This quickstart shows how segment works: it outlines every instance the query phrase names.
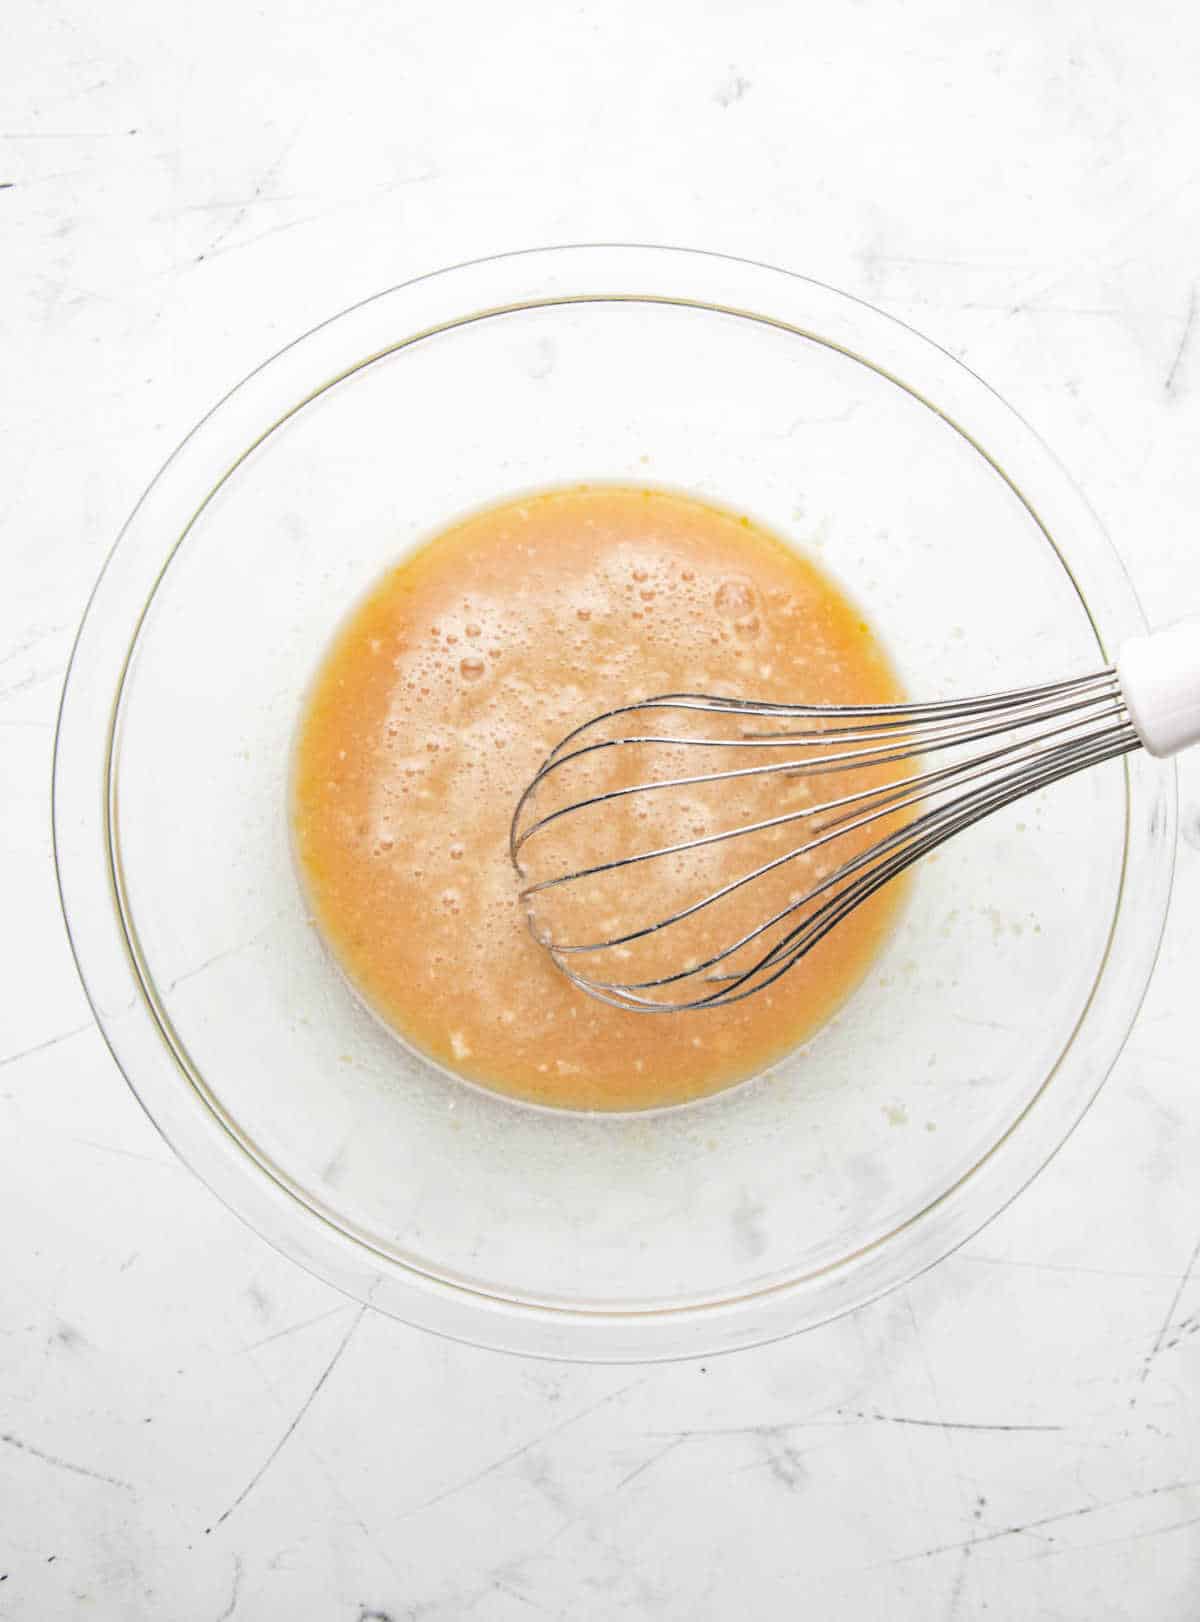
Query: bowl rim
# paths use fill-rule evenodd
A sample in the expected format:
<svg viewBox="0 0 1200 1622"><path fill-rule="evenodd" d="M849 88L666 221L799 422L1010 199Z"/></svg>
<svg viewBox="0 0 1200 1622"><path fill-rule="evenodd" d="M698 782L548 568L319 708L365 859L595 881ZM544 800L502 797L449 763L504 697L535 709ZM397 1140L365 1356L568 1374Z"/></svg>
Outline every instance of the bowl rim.
<svg viewBox="0 0 1200 1622"><path fill-rule="evenodd" d="M134 1094L169 1144L231 1209L280 1251L356 1298L434 1332L502 1350L583 1361L644 1361L704 1355L769 1340L827 1321L892 1289L941 1259L994 1217L1052 1158L1091 1103L1126 1040L1154 966L1169 904L1177 817L1174 769L1140 755L1125 759L1125 851L1109 938L1093 986L1066 1046L1025 1108L972 1168L918 1213L845 1258L809 1274L717 1301L605 1310L520 1300L427 1273L379 1249L328 1216L237 1135L189 1061L154 990L123 895L114 768L125 678L151 601L175 553L209 501L269 434L318 396L381 357L443 331L521 309L615 301L691 306L747 318L818 341L861 362L929 407L983 456L1023 503L1074 585L1103 655L1146 623L1123 565L1089 506L1036 433L974 372L902 321L810 277L705 250L625 244L584 244L519 250L428 273L356 303L298 337L247 375L194 427L151 480L116 540L88 601L66 671L55 732L51 814L56 877L71 950L100 1031ZM1053 537L1069 525L1075 535L1069 560Z"/></svg>

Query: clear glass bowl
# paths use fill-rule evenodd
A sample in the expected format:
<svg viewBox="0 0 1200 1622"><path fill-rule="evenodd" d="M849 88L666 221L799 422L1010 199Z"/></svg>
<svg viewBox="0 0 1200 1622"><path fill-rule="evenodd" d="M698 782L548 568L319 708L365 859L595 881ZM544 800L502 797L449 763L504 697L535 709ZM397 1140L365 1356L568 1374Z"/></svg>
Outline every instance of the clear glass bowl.
<svg viewBox="0 0 1200 1622"><path fill-rule="evenodd" d="M146 492L109 560L84 618L65 690L55 756L54 829L64 907L81 974L112 1051L148 1112L181 1155L229 1205L282 1251L356 1296L417 1325L495 1347L573 1359L656 1359L738 1347L820 1322L907 1279L977 1230L1044 1164L1085 1110L1120 1048L1151 971L1169 894L1175 823L1174 774L1140 755L1081 776L970 831L920 870L899 932L842 1014L770 1074L715 1099L654 1114L592 1117L540 1111L458 1084L402 1048L359 1008L313 934L290 865L284 807L288 749L302 689L335 623L381 569L462 512L524 489L595 478L673 486L749 512L815 554L867 608L916 696L935 698L1060 677L1098 667L1144 622L1126 576L1093 515L1042 444L984 383L912 331L856 300L784 272L708 254L635 247L578 247L518 254L460 267L386 292L319 327L252 374L193 431Z"/></svg>

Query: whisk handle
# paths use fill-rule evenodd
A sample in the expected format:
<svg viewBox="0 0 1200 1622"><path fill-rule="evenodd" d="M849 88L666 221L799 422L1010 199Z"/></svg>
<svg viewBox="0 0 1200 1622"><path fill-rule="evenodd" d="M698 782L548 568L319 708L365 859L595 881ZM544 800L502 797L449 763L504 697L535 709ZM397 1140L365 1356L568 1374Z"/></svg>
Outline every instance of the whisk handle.
<svg viewBox="0 0 1200 1622"><path fill-rule="evenodd" d="M1200 617L1192 617L1123 644L1115 664L1127 710L1139 737L1149 753L1159 757L1172 755L1200 740Z"/></svg>

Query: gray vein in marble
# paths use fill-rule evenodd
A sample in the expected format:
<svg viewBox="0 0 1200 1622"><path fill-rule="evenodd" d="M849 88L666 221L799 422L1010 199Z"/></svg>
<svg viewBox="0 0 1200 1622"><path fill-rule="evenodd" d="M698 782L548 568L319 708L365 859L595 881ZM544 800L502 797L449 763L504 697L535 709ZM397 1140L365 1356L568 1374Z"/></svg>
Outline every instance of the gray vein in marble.
<svg viewBox="0 0 1200 1622"><path fill-rule="evenodd" d="M275 909L258 929L244 940L229 947L222 949L188 969L184 970L166 985L166 991L170 992L180 985L230 957L257 945L283 919L292 915L291 907L280 907Z"/></svg>
<svg viewBox="0 0 1200 1622"><path fill-rule="evenodd" d="M1165 1346L1180 1301L1193 1276L1200 1257L1200 1238L1198 1238L1183 1272L1179 1275L1177 1284L1150 1351L1145 1358L1138 1385L1144 1384L1156 1359ZM1136 1402L1136 1395L1131 1401L1130 1407Z"/></svg>
<svg viewBox="0 0 1200 1622"><path fill-rule="evenodd" d="M99 140L127 138L139 134L136 129L123 130L33 131L0 131L0 140L15 141Z"/></svg>
<svg viewBox="0 0 1200 1622"><path fill-rule="evenodd" d="M47 1344L52 1347L56 1346L69 1353L78 1352L90 1346L87 1336L75 1326L60 1318L47 1338Z"/></svg>
<svg viewBox="0 0 1200 1622"><path fill-rule="evenodd" d="M984 1501L971 1479L968 1466L958 1455L958 1437L953 1426L947 1422L943 1410L942 1395L933 1362L928 1349L912 1295L904 1295L901 1305L910 1323L914 1343L924 1370L935 1415L933 1427L940 1439L944 1451L947 1481L953 1483L963 1517L978 1522ZM951 1619L956 1615L965 1592L973 1549L968 1539L963 1546L958 1568L955 1574L947 1615ZM968 1483L973 1486L974 1503L968 1512Z"/></svg>
<svg viewBox="0 0 1200 1622"><path fill-rule="evenodd" d="M1168 371L1164 385L1164 392L1169 396L1175 396L1179 391L1179 376L1181 364L1187 351L1194 327L1197 308L1197 286L1194 282L1190 290L1184 322L1172 362Z"/></svg>
<svg viewBox="0 0 1200 1622"><path fill-rule="evenodd" d="M737 71L731 69L730 73L714 91L713 98L722 108L727 108L744 98L751 86L750 81Z"/></svg>
<svg viewBox="0 0 1200 1622"><path fill-rule="evenodd" d="M1178 1275L1175 1270L1118 1269L1040 1261L1032 1259L989 1256L959 1251L954 1261L1041 1272L1053 1272L1077 1275L1140 1280L1177 1279ZM1145 1051L1138 1049L1139 1056Z"/></svg>
<svg viewBox="0 0 1200 1622"><path fill-rule="evenodd" d="M231 1593L228 1602L217 1618L215 1622L226 1622L233 1616L237 1606L243 1574L243 1563L240 1555L234 1555Z"/></svg>
<svg viewBox="0 0 1200 1622"><path fill-rule="evenodd" d="M505 1594L540 1614L551 1616L558 1616L562 1614L548 1609L497 1576L493 1575L490 1580L490 1590L485 1590L479 1597L480 1601L488 1591L497 1591Z"/></svg>
<svg viewBox="0 0 1200 1622"><path fill-rule="evenodd" d="M225 1523L267 1473L299 1425L337 1366L368 1309L364 1305L359 1307L351 1323L330 1360L267 1458L238 1495L214 1523L215 1527Z"/></svg>
<svg viewBox="0 0 1200 1622"><path fill-rule="evenodd" d="M188 204L157 215L156 219L166 223L190 214L214 214L232 211L244 211L256 203L271 204L289 203L301 200L298 193L273 193L269 195L256 192L249 196L233 199L219 199Z"/></svg>
<svg viewBox="0 0 1200 1622"><path fill-rule="evenodd" d="M615 1494L620 1492L682 1445L688 1438L686 1434L681 1434L672 1439L617 1482L612 1490Z"/></svg>
<svg viewBox="0 0 1200 1622"><path fill-rule="evenodd" d="M18 680L0 688L0 701L42 685L52 680L61 678L65 666L57 664L33 671Z"/></svg>
<svg viewBox="0 0 1200 1622"><path fill-rule="evenodd" d="M765 1469L778 1484L789 1492L798 1492L804 1486L809 1474L804 1452L787 1438L793 1427L785 1425L765 1426L749 1433L763 1442L764 1456L731 1473L738 1475Z"/></svg>
<svg viewBox="0 0 1200 1622"><path fill-rule="evenodd" d="M685 1430L644 1432L647 1437L670 1437L685 1441L697 1441L727 1437L760 1438L774 1432L789 1432L802 1429L822 1429L853 1428L863 1422L861 1418L837 1418L825 1419L804 1417L793 1420L752 1423L723 1427L691 1427Z"/></svg>
<svg viewBox="0 0 1200 1622"><path fill-rule="evenodd" d="M1027 1535L1041 1528L1072 1520L1077 1520L1110 1509L1155 1498L1167 1494L1200 1488L1200 1477L1165 1484L1121 1497L1080 1506L1028 1521L899 1556L868 1569L883 1569L906 1564L1019 1535ZM1180 1525L1200 1521L1199 1515ZM1149 1535L1143 1531L1132 1536Z"/></svg>
<svg viewBox="0 0 1200 1622"><path fill-rule="evenodd" d="M1200 1513L1163 1526L1146 1529L1141 1529L1110 1539L1103 1539L1090 1543L1049 1550L1036 1558L1045 1558L1057 1555L1083 1552L1112 1547L1128 1542L1162 1536L1200 1524Z"/></svg>
<svg viewBox="0 0 1200 1622"><path fill-rule="evenodd" d="M125 1492L134 1493L133 1485L129 1482L47 1452L9 1433L0 1433L0 1443L15 1449L54 1468L66 1471L113 1487Z"/></svg>
<svg viewBox="0 0 1200 1622"><path fill-rule="evenodd" d="M333 1316L342 1314L352 1309L349 1304L336 1306L316 1315L289 1325L248 1344L242 1348L241 1355L245 1355L266 1345L290 1336L324 1321Z"/></svg>
<svg viewBox="0 0 1200 1622"><path fill-rule="evenodd" d="M58 624L34 627L26 637L0 656L0 666L6 664L37 647L44 641L71 628L68 624Z"/></svg>
<svg viewBox="0 0 1200 1622"><path fill-rule="evenodd" d="M785 1431L773 1430L766 1433L766 1458L764 1463L772 1478L789 1492L798 1492L808 1479L808 1470L803 1452L789 1441Z"/></svg>
<svg viewBox="0 0 1200 1622"><path fill-rule="evenodd" d="M263 203L272 202L271 198L264 196L265 188L282 167L299 132L298 128L287 139L274 158L263 171L254 186L251 196L237 208L232 217L221 229L205 251L196 257L202 260L212 256L231 234L237 230L251 209Z"/></svg>
<svg viewBox="0 0 1200 1622"><path fill-rule="evenodd" d="M272 1305L270 1297L255 1278L250 1281L245 1292L247 1297L258 1316L265 1322L270 1320L272 1309Z"/></svg>
<svg viewBox="0 0 1200 1622"><path fill-rule="evenodd" d="M521 1474L531 1487L540 1492L550 1505L561 1514L569 1515L570 1511L566 1495L550 1461L536 1450L528 1454L520 1466Z"/></svg>
<svg viewBox="0 0 1200 1622"><path fill-rule="evenodd" d="M972 1552L972 1544L964 1545L961 1559L955 1577L946 1614L947 1622L953 1622L954 1618L960 1614L960 1607L970 1566L970 1559Z"/></svg>
<svg viewBox="0 0 1200 1622"><path fill-rule="evenodd" d="M182 1169L180 1161L169 1155L152 1155L130 1150L79 1135L67 1133L62 1135L66 1141L90 1148L100 1153L131 1159L174 1171Z"/></svg>
<svg viewBox="0 0 1200 1622"><path fill-rule="evenodd" d="M459 1494L524 1456L536 1448L647 1382L652 1377L647 1374L609 1394L582 1410L544 1431L519 1447L494 1460L467 1478L447 1488L406 1512L402 1519L409 1519Z"/></svg>
<svg viewBox="0 0 1200 1622"><path fill-rule="evenodd" d="M0 1068L37 1053L42 1052L86 1031L94 1028L94 1022L90 1020L88 1022L64 1032L59 1033L27 1048L0 1057Z"/></svg>
<svg viewBox="0 0 1200 1622"><path fill-rule="evenodd" d="M168 993L173 991L182 983L202 973L209 968L226 959L242 951L249 949L258 939L258 934L243 942L217 952L192 968L184 971L168 983L165 989Z"/></svg>
<svg viewBox="0 0 1200 1622"><path fill-rule="evenodd" d="M251 236L243 238L235 242L224 243L224 237L228 235L228 231L222 234L218 239L223 245L209 249L194 257L194 263L207 262L227 254L240 251L279 233L324 219L329 211L322 211L316 213L277 223Z"/></svg>
<svg viewBox="0 0 1200 1622"><path fill-rule="evenodd" d="M991 1433L1030 1433L1061 1432L1069 1427L1058 1424L1031 1424L992 1422L974 1422L951 1420L941 1418L898 1415L876 1412L872 1413L860 1413L857 1417L865 1421L939 1429L945 1431L965 1431Z"/></svg>

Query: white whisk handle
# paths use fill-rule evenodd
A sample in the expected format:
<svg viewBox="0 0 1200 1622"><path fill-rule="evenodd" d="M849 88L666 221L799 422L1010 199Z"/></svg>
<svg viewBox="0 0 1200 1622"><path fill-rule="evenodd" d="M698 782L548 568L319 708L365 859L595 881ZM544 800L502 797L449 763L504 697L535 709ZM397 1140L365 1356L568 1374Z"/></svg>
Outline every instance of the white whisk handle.
<svg viewBox="0 0 1200 1622"><path fill-rule="evenodd" d="M1169 756L1200 740L1200 617L1193 617L1147 635L1132 639L1119 650L1116 667L1129 716L1146 750L1155 757Z"/></svg>

